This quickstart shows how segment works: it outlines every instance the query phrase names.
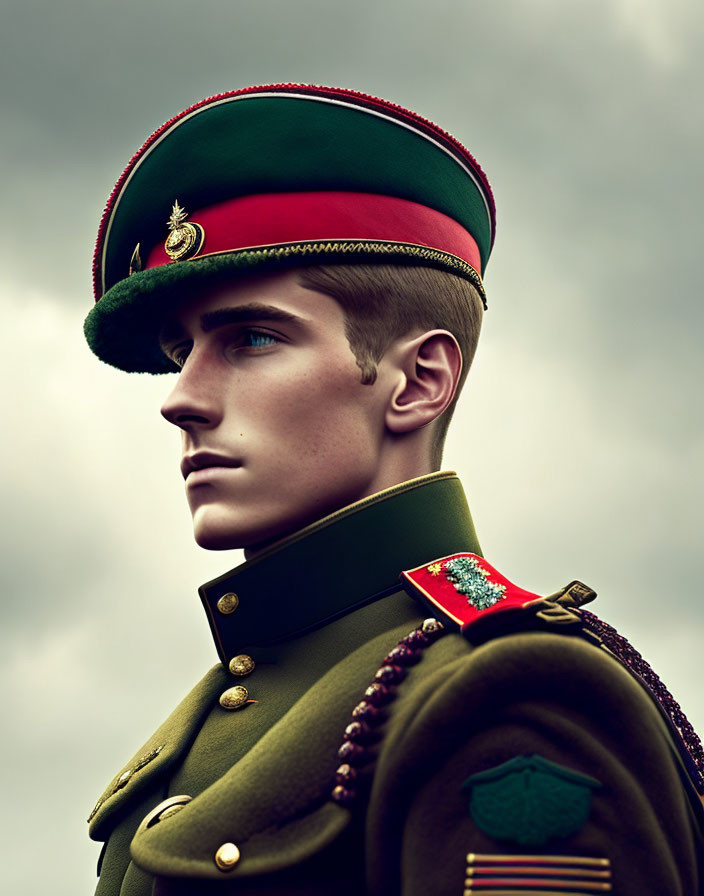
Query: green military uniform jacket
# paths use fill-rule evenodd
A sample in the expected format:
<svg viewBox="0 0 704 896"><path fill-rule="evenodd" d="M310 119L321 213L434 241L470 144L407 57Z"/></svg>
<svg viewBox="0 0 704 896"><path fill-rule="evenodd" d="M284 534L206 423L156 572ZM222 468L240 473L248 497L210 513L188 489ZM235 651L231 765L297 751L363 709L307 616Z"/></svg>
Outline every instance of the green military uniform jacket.
<svg viewBox="0 0 704 896"><path fill-rule="evenodd" d="M200 590L221 660L110 783L90 818L92 838L103 841L97 896L177 896L275 894L368 894L374 896L449 896L522 893L697 894L704 879L702 805L685 766L675 732L646 688L604 646L551 625L497 628L477 645L456 631L434 639L395 684L363 746L354 800L331 800L346 729L387 654L430 613L399 584L399 572L457 552L481 553L463 493L455 474L440 473L403 484L325 518ZM222 708L220 697L230 691L230 705L242 697L244 685L250 701L235 709ZM227 668L235 656L235 670L253 669L243 678Z"/></svg>

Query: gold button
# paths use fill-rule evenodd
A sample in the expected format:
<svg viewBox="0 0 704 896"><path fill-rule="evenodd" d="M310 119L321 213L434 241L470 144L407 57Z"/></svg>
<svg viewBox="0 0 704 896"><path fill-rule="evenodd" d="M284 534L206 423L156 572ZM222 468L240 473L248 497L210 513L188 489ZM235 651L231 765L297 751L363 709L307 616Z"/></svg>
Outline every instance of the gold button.
<svg viewBox="0 0 704 896"><path fill-rule="evenodd" d="M187 803L191 801L192 797L188 795L176 795L168 798L160 803L144 817L138 828L138 833L141 833L167 818L175 814L183 808Z"/></svg>
<svg viewBox="0 0 704 896"><path fill-rule="evenodd" d="M228 842L220 846L216 852L215 857L215 863L220 870L225 871L229 871L236 865L240 858L240 852L238 848L234 843Z"/></svg>
<svg viewBox="0 0 704 896"><path fill-rule="evenodd" d="M238 655L229 661L229 670L233 676L242 677L249 675L254 669L256 664L250 656L246 655Z"/></svg>
<svg viewBox="0 0 704 896"><path fill-rule="evenodd" d="M217 607L220 613L224 615L228 615L232 613L237 609L239 602L239 598L235 593L229 592L220 597L217 603Z"/></svg>
<svg viewBox="0 0 704 896"><path fill-rule="evenodd" d="M228 689L222 693L219 700L220 706L225 709L234 710L241 708L247 703L249 695L245 687L239 685Z"/></svg>

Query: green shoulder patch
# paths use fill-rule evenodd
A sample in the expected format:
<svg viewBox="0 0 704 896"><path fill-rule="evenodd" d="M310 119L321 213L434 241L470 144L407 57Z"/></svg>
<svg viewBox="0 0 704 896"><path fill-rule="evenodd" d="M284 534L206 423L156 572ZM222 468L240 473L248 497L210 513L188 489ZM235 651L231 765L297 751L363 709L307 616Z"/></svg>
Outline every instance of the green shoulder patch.
<svg viewBox="0 0 704 896"><path fill-rule="evenodd" d="M476 825L487 835L497 840L514 842L523 845L540 846L553 839L565 838L579 831L587 821L590 811L593 791L600 789L602 784L597 780L547 760L535 754L516 757L496 767L470 776L462 785L462 790L470 792L469 812Z"/></svg>

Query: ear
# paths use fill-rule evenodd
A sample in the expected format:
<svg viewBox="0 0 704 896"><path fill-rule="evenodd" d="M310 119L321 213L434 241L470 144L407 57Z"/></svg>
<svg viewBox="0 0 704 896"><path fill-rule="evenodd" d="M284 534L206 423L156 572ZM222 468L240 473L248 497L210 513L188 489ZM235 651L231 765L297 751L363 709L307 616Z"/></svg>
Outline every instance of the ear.
<svg viewBox="0 0 704 896"><path fill-rule="evenodd" d="M432 330L408 340L400 340L391 350L398 373L398 384L393 392L387 409L385 421L389 430L399 434L413 431L430 423L441 415L450 404L455 394L462 369L462 354L456 338L446 330Z"/></svg>

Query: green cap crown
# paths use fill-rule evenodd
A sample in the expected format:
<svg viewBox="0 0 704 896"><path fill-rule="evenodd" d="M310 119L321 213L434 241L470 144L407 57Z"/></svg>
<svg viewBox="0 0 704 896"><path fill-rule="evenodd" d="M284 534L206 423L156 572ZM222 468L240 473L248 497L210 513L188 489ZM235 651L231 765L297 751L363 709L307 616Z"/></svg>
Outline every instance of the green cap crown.
<svg viewBox="0 0 704 896"><path fill-rule="evenodd" d="M494 237L494 202L486 177L467 150L435 125L398 106L351 91L295 85L278 85L245 89L210 98L184 111L157 130L131 159L111 195L100 225L94 261L95 306L86 319L85 332L92 350L106 362L128 371L167 372L175 367L159 350L157 334L176 282L201 279L226 270L250 272L292 265L361 261L425 264L470 277L481 290L481 274L489 257ZM198 228L199 213L240 197L320 193L369 194L403 200L439 213L464 229L476 243L478 261L467 262L425 239L421 242L372 238L351 240L325 237L249 243L245 237L225 250L208 248L209 228L198 234L196 255L163 257L160 247L169 233L166 221L176 202L181 214L168 226ZM177 223L191 214L195 225Z"/></svg>

